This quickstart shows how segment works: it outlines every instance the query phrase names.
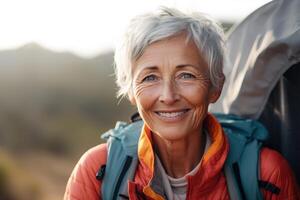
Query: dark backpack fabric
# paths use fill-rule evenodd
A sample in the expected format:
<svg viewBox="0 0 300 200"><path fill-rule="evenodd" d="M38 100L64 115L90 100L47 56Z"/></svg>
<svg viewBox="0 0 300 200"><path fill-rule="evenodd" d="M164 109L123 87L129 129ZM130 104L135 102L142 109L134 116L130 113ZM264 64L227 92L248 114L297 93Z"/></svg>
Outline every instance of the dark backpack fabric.
<svg viewBox="0 0 300 200"><path fill-rule="evenodd" d="M272 91L268 99L265 107L259 119L265 126L269 130L270 136L266 143L268 146L279 151L287 160L291 166L299 183L300 179L300 145L299 147L300 136L299 131L300 119L299 115L300 111L300 63L298 63L290 67L288 71L284 73Z"/></svg>

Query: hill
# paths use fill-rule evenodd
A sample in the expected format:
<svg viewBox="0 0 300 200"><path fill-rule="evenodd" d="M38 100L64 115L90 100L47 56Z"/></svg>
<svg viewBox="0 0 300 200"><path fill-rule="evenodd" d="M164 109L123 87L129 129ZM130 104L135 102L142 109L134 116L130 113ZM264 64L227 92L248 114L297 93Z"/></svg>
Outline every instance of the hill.
<svg viewBox="0 0 300 200"><path fill-rule="evenodd" d="M0 87L1 91L0 104L0 144L15 151L25 152L26 150L39 149L49 150L55 153L64 153L77 156L90 146L96 144L100 141L99 134L105 130L113 126L116 120L126 120L132 111L126 100L119 105L115 97L116 87L114 83L113 68L113 55L111 51L107 53L90 59L85 59L67 52L58 53L46 49L36 44L32 43L15 50L0 51L0 78L1 82Z"/></svg>

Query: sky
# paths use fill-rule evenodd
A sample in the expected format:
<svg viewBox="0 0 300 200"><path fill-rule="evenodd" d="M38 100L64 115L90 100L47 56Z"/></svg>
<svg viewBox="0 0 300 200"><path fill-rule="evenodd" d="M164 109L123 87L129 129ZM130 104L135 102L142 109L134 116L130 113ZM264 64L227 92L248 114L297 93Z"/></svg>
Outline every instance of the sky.
<svg viewBox="0 0 300 200"><path fill-rule="evenodd" d="M171 6L185 11L194 10L206 13L218 20L237 22L240 21L256 9L270 1L271 0L104 0L12 0L0 0L0 50L17 48L28 43L34 42L55 51L69 51L84 57L91 57L106 51L112 50L118 41L120 36L129 20L135 15L158 8L160 6Z"/></svg>

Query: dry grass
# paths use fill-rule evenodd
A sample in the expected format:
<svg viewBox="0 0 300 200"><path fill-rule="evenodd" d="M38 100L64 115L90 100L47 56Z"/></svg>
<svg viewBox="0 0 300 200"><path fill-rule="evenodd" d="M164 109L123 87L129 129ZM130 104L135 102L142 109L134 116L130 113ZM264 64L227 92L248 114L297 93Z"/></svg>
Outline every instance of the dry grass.
<svg viewBox="0 0 300 200"><path fill-rule="evenodd" d="M8 152L0 148L0 199L5 200L16 200L20 199L25 200L36 200L41 196L40 189L38 182L31 176L27 172L22 166L18 159L16 159Z"/></svg>
<svg viewBox="0 0 300 200"><path fill-rule="evenodd" d="M68 178L74 166L74 162L48 153L38 153L34 152L21 155L15 155L3 150L0 151L0 185L2 189L0 192L0 199L7 200L51 200L62 199Z"/></svg>
<svg viewBox="0 0 300 200"><path fill-rule="evenodd" d="M61 157L56 156L48 153L32 153L27 155L21 159L24 165L24 169L36 180L41 187L40 188L41 195L39 199L46 200L51 200L62 199L68 178L74 166L74 162Z"/></svg>

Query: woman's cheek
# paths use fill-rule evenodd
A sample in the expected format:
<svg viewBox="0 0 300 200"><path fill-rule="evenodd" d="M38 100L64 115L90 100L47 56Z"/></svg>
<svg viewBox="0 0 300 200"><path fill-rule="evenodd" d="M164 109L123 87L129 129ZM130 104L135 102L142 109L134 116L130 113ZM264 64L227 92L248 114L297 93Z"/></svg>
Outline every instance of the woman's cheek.
<svg viewBox="0 0 300 200"><path fill-rule="evenodd" d="M193 129L199 128L199 124L202 124L202 120L203 121L205 117L207 112L206 111L205 112L206 108L204 104L203 106L199 107L196 108L193 116Z"/></svg>
<svg viewBox="0 0 300 200"><path fill-rule="evenodd" d="M203 85L191 84L189 85L182 85L180 88L182 98L183 97L190 102L193 106L197 106L201 105L205 102L207 98L206 97L208 94L208 88Z"/></svg>
<svg viewBox="0 0 300 200"><path fill-rule="evenodd" d="M140 108L140 109L145 110L147 110L151 108L155 102L155 99L157 99L158 92L157 87L149 85L139 85L141 86L137 86L135 90L135 96L136 102Z"/></svg>
<svg viewBox="0 0 300 200"><path fill-rule="evenodd" d="M181 87L181 93L182 95L188 102L193 108L194 112L192 118L193 128L198 128L199 124L202 122L205 117L208 107L208 99L207 97L208 93L208 89L206 85L200 84L192 84L188 85L185 85L185 87Z"/></svg>

